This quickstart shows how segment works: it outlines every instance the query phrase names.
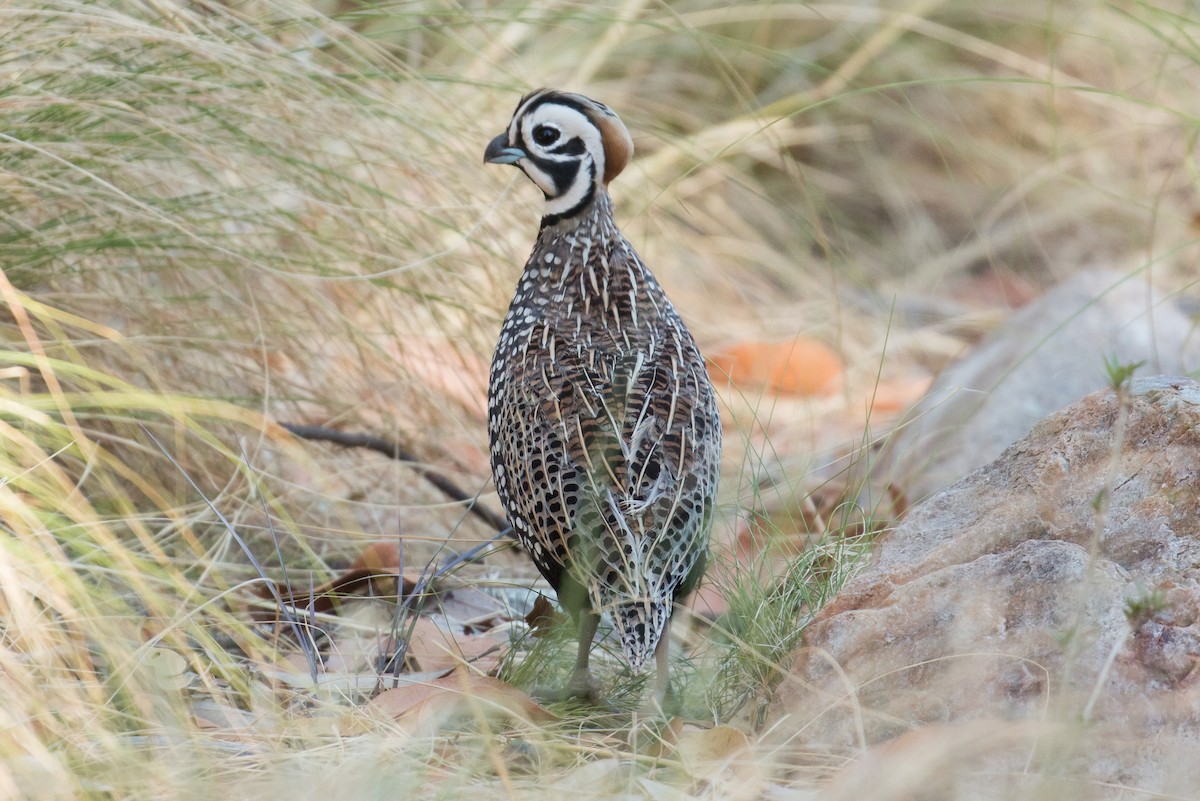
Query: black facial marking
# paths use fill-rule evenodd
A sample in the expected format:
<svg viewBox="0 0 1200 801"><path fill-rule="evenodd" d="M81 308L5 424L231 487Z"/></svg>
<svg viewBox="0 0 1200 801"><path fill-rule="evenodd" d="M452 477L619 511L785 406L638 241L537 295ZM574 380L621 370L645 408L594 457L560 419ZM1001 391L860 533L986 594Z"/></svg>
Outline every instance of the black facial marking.
<svg viewBox="0 0 1200 801"><path fill-rule="evenodd" d="M581 162L577 160L565 161L557 161L535 157L530 157L535 164L551 177L555 186L555 192L551 195L547 193L547 199L551 199L559 196L567 191L571 187L579 173Z"/></svg>
<svg viewBox="0 0 1200 801"><path fill-rule="evenodd" d="M576 205L562 213L545 215L541 219L540 227L543 228L576 215L592 201L595 195L596 178L595 173L595 164L589 160L587 164L588 174L588 190ZM571 166L577 173L579 165L583 162L573 161L564 163ZM556 176L556 185L564 189L570 186L570 182L566 184L557 183Z"/></svg>
<svg viewBox="0 0 1200 801"><path fill-rule="evenodd" d="M524 112L527 115L545 103L553 103L577 110L586 116L590 110L587 106L573 99L551 91L546 93L534 101ZM520 103L524 103L528 98L527 95ZM517 104L519 109L521 104Z"/></svg>
<svg viewBox="0 0 1200 801"><path fill-rule="evenodd" d="M549 152L558 155L581 156L586 152L586 146L584 142L581 138L577 137L567 141L560 145L551 149Z"/></svg>

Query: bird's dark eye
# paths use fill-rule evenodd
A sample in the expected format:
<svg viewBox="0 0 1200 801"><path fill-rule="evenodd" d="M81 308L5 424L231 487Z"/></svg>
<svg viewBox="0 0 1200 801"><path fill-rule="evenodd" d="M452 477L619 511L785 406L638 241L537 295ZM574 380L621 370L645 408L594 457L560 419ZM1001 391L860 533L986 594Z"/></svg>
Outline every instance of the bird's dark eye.
<svg viewBox="0 0 1200 801"><path fill-rule="evenodd" d="M557 141L560 135L558 129L547 125L538 125L533 129L532 136L535 143L541 146L548 146Z"/></svg>

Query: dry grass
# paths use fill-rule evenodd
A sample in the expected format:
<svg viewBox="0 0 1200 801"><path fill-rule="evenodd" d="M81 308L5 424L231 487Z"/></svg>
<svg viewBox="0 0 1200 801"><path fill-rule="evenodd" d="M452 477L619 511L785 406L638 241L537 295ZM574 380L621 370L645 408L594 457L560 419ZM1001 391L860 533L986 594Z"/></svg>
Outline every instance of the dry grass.
<svg viewBox="0 0 1200 801"><path fill-rule="evenodd" d="M808 334L832 343L847 359L846 391L834 398L801 401L729 394L730 455L718 539L730 541L744 510L769 510L783 535L806 526L804 473L833 448L861 439L863 403L879 380L927 374L1008 305L980 286L1042 286L1096 261L1146 268L1171 288L1195 281L1199 30L1183 4L1014 2L984 12L968 2L824 3L523 4L197 3L161 1L11 3L0 7L0 675L0 796L31 798L586 796L811 797L829 766L669 732L674 748L638 752L602 722L470 726L452 739L367 721L348 698L282 686L261 672L295 652L252 627L242 605L260 579L234 534L278 577L280 558L295 575L325 575L369 541L402 537L416 565L449 539L466 546L492 534L399 464L290 442L272 421L320 422L394 437L489 504L481 402L487 355L537 218L535 193L510 173L482 168L479 155L522 91L539 84L583 89L622 111L641 154L616 189L625 228L707 345ZM758 576L731 593L752 620L760 603L782 615L823 596L764 595ZM752 697L757 670L720 670L723 697ZM532 574L519 557L493 557L492 580L525 582ZM241 714L236 724L197 725L199 701ZM927 770L979 744L939 741Z"/></svg>

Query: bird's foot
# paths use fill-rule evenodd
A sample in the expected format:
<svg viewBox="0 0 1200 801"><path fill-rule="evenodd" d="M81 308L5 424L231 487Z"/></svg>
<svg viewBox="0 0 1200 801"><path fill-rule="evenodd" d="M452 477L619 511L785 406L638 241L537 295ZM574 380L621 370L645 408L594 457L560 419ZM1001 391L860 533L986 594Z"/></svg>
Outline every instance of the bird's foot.
<svg viewBox="0 0 1200 801"><path fill-rule="evenodd" d="M555 703L576 700L592 706L604 706L604 698L600 682L596 680L588 670L584 669L573 673L566 684L552 687L540 686L530 691L532 696L541 702Z"/></svg>
<svg viewBox="0 0 1200 801"><path fill-rule="evenodd" d="M595 705L600 704L603 697L600 684L587 668L574 671L567 685L565 692L566 697L579 699Z"/></svg>
<svg viewBox="0 0 1200 801"><path fill-rule="evenodd" d="M639 715L644 718L651 718L656 717L664 719L669 719L680 715L682 708L682 697L669 685L665 690L657 689L648 696L639 708Z"/></svg>

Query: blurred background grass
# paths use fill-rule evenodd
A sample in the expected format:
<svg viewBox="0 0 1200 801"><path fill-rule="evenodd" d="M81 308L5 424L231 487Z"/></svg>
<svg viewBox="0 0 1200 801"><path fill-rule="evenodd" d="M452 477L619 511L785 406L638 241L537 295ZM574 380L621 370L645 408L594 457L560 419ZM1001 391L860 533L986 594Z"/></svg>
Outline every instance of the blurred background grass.
<svg viewBox="0 0 1200 801"><path fill-rule="evenodd" d="M374 455L306 447L289 440L272 421L308 422L373 432L398 441L490 505L483 402L486 365L499 322L535 232L539 198L516 175L481 165L482 146L505 125L519 94L542 84L584 91L615 107L634 133L638 156L614 188L623 229L658 275L707 350L745 341L808 336L833 345L847 367L840 395L799 402L757 397L730 400L723 522L717 536L730 542L769 482L798 509L807 465L863 435L864 401L882 379L929 375L1023 300L1083 266L1143 268L1170 290L1194 290L1200 215L1196 153L1200 26L1192 2L972 2L556 3L152 2L8 3L0 7L0 596L1 654L0 793L7 797L204 797L286 791L307 797L352 785L364 796L431 776L426 752L386 738L348 742L256 695L252 662L275 651L229 602L258 577L231 532L237 531L264 562L277 553L293 569L329 570L364 541L402 537L418 562L449 537L466 544L492 535L403 466ZM153 656L164 643L187 657L204 691L270 721L256 741L233 744L199 730L178 693L158 679ZM511 792L525 783L484 763L437 768L441 791ZM505 570L533 577L519 556L498 557Z"/></svg>

